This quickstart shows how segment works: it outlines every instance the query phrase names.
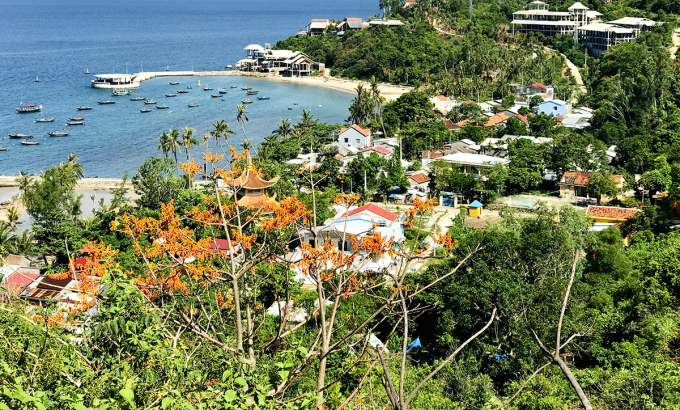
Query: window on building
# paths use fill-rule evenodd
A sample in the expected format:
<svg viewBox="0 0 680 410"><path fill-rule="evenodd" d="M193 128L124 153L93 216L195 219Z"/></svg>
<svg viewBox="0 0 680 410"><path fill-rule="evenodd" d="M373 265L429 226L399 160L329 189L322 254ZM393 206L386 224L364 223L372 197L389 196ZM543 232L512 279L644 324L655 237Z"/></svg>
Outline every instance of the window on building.
<svg viewBox="0 0 680 410"><path fill-rule="evenodd" d="M315 246L315 241L312 237L312 239L308 239L310 240L308 241L310 246L314 248Z"/></svg>
<svg viewBox="0 0 680 410"><path fill-rule="evenodd" d="M359 144L360 143L360 139L356 139L356 143Z"/></svg>
<svg viewBox="0 0 680 410"><path fill-rule="evenodd" d="M344 141L346 143L348 143L348 138L345 138Z"/></svg>

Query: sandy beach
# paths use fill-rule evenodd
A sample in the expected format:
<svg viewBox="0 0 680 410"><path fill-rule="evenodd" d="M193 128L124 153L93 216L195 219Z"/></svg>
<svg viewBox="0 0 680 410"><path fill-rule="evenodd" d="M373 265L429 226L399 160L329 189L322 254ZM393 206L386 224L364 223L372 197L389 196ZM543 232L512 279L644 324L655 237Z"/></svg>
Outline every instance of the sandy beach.
<svg viewBox="0 0 680 410"><path fill-rule="evenodd" d="M112 190L120 186L123 181L122 179L110 178L83 178L78 181L77 185L77 189L84 190L100 190L107 191ZM0 187L19 187L18 176L0 176ZM132 188L133 186L131 180L127 180L126 187ZM33 178L39 178L38 176Z"/></svg>
<svg viewBox="0 0 680 410"><path fill-rule="evenodd" d="M317 76L311 77L285 77L269 75L258 73L241 72L242 75L254 75L259 78L277 81L325 87L355 93L357 86L361 84L365 87L369 88L370 84L364 81L350 80L332 77L321 77ZM382 95L389 102L414 89L413 87L401 86L383 83L380 83L379 88Z"/></svg>

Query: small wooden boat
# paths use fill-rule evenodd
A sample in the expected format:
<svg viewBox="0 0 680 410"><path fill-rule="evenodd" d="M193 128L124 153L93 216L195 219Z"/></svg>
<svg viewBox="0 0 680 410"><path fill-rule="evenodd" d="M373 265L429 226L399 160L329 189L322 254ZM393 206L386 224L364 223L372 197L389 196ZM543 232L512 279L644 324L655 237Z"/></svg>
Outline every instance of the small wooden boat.
<svg viewBox="0 0 680 410"><path fill-rule="evenodd" d="M33 138L33 136L32 135L18 134L8 134L9 138L16 139L26 139Z"/></svg>
<svg viewBox="0 0 680 410"><path fill-rule="evenodd" d="M205 91L212 91L213 89L214 88L206 87L202 89Z"/></svg>
<svg viewBox="0 0 680 410"><path fill-rule="evenodd" d="M50 119L48 119L42 118L37 120L34 122L43 123L54 122L55 120L54 118Z"/></svg>
<svg viewBox="0 0 680 410"><path fill-rule="evenodd" d="M242 89L243 91L247 91L252 90L252 87L243 87Z"/></svg>
<svg viewBox="0 0 680 410"><path fill-rule="evenodd" d="M65 137L70 136L70 134L65 132L51 132L47 134L51 137Z"/></svg>
<svg viewBox="0 0 680 410"><path fill-rule="evenodd" d="M187 89L192 89L192 86L187 86Z"/></svg>
<svg viewBox="0 0 680 410"><path fill-rule="evenodd" d="M71 121L73 122L68 122L67 125L72 126L78 125L82 125L85 123L82 121Z"/></svg>
<svg viewBox="0 0 680 410"><path fill-rule="evenodd" d="M253 101L249 99L244 99L243 101L242 99L242 104L249 104L253 103Z"/></svg>
<svg viewBox="0 0 680 410"><path fill-rule="evenodd" d="M228 65L224 68L229 69L233 69L233 66L232 65Z"/></svg>
<svg viewBox="0 0 680 410"><path fill-rule="evenodd" d="M288 110L292 110L292 107L288 107Z"/></svg>
<svg viewBox="0 0 680 410"><path fill-rule="evenodd" d="M230 88L234 89L238 87L239 86L234 85L233 84Z"/></svg>
<svg viewBox="0 0 680 410"><path fill-rule="evenodd" d="M81 116L74 118L70 118L71 121L74 121L81 122L85 120L85 118Z"/></svg>
<svg viewBox="0 0 680 410"><path fill-rule="evenodd" d="M227 90L222 88L219 88L218 91L219 94L227 94Z"/></svg>
<svg viewBox="0 0 680 410"><path fill-rule="evenodd" d="M149 105L153 105L157 104L157 102L153 100L148 100L150 101L145 101L145 103L143 104Z"/></svg>
<svg viewBox="0 0 680 410"><path fill-rule="evenodd" d="M9 151L9 148L0 148L0 152Z"/></svg>
<svg viewBox="0 0 680 410"><path fill-rule="evenodd" d="M170 108L166 105L162 105L160 106L156 106L157 109L166 109Z"/></svg>
<svg viewBox="0 0 680 410"><path fill-rule="evenodd" d="M170 82L170 85L178 85L181 83L177 82Z"/></svg>
<svg viewBox="0 0 680 410"><path fill-rule="evenodd" d="M92 110L92 107L77 107L77 110L82 111L88 110Z"/></svg>
<svg viewBox="0 0 680 410"><path fill-rule="evenodd" d="M98 104L103 105L109 105L117 103L114 101L109 100L107 101L99 101Z"/></svg>
<svg viewBox="0 0 680 410"><path fill-rule="evenodd" d="M190 104L187 106L192 108L196 107L199 107L199 105L197 104Z"/></svg>
<svg viewBox="0 0 680 410"><path fill-rule="evenodd" d="M189 93L189 91L185 90L178 90L177 92L178 94L182 94Z"/></svg>
<svg viewBox="0 0 680 410"><path fill-rule="evenodd" d="M125 89L116 89L112 91L112 96L124 96L129 95L133 92L131 90Z"/></svg>
<svg viewBox="0 0 680 410"><path fill-rule="evenodd" d="M133 97L135 98L130 98L131 101L142 101L147 100L143 97Z"/></svg>
<svg viewBox="0 0 680 410"><path fill-rule="evenodd" d="M258 100L268 100L271 98L269 97L258 97Z"/></svg>
<svg viewBox="0 0 680 410"><path fill-rule="evenodd" d="M173 97L175 97L178 95L174 94L167 94L164 96L169 98Z"/></svg>
<svg viewBox="0 0 680 410"><path fill-rule="evenodd" d="M298 105L297 101L295 104L294 102L294 105Z"/></svg>
<svg viewBox="0 0 680 410"><path fill-rule="evenodd" d="M36 80L34 81L39 82L39 78L40 77L36 76Z"/></svg>
<svg viewBox="0 0 680 410"><path fill-rule="evenodd" d="M260 92L255 90L254 90L252 91L247 91L246 94L249 95L256 95Z"/></svg>
<svg viewBox="0 0 680 410"><path fill-rule="evenodd" d="M20 143L23 145L40 145L40 143L39 142L23 141Z"/></svg>
<svg viewBox="0 0 680 410"><path fill-rule="evenodd" d="M19 113L29 113L40 112L42 108L42 106L32 105L20 105L20 107L15 110Z"/></svg>
<svg viewBox="0 0 680 410"><path fill-rule="evenodd" d="M142 113L147 113L152 111L149 109L143 109L139 111Z"/></svg>
<svg viewBox="0 0 680 410"><path fill-rule="evenodd" d="M212 98L219 98L223 96L220 94L216 94L218 95L211 95Z"/></svg>

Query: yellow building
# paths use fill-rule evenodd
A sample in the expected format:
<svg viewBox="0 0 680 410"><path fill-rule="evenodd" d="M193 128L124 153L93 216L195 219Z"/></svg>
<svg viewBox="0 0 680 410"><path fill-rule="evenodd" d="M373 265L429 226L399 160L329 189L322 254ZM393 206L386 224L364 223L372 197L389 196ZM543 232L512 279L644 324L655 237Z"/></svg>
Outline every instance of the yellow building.
<svg viewBox="0 0 680 410"><path fill-rule="evenodd" d="M481 217L482 216L483 204L478 201L474 201L474 202L468 205L469 216L477 217Z"/></svg>
<svg viewBox="0 0 680 410"><path fill-rule="evenodd" d="M652 197L654 200L654 205L658 206L664 210L664 203L668 203L665 208L669 210L669 216L672 218L680 218L680 201L677 201L670 203L669 196L669 192L668 191L661 193Z"/></svg>

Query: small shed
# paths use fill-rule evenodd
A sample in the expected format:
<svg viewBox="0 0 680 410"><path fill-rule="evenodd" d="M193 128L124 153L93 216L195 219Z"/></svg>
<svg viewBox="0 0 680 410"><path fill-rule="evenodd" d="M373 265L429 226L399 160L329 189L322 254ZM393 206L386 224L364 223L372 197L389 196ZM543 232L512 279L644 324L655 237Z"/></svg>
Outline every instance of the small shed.
<svg viewBox="0 0 680 410"><path fill-rule="evenodd" d="M476 200L474 202L468 205L469 215L469 216L473 216L478 217L482 216L483 204Z"/></svg>

